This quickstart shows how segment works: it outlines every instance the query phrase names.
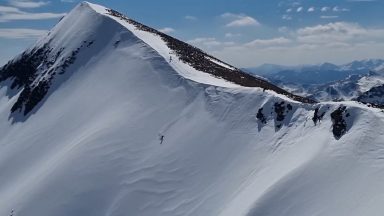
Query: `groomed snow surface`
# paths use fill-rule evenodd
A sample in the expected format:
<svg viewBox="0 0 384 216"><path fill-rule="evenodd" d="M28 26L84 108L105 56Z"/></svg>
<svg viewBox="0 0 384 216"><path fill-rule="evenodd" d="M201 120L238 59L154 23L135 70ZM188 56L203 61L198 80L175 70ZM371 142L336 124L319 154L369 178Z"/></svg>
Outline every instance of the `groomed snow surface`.
<svg viewBox="0 0 384 216"><path fill-rule="evenodd" d="M18 95L8 98L5 87L0 89L0 215L9 215L13 209L16 216L127 216L300 216L381 216L384 211L384 131L384 116L380 111L350 102L345 103L352 116L353 126L339 141L335 139L331 131L332 123L328 112L316 127L312 121L314 106L293 103L294 113L277 132L271 118L265 126L255 119L255 115L260 107L282 101L283 98L257 88L233 88L209 76L203 84L188 79L197 74L179 74L186 68L175 60L170 64L166 59L168 52L159 53L161 43L147 42L158 40L119 23L105 15L101 7L83 3L68 15L52 32L53 43L72 44L93 40L98 50L90 57L77 59L78 69L56 90L47 99L38 110L25 121L12 123L9 111ZM324 104L333 110L339 107L339 103ZM160 144L160 135L164 135L164 143ZM114 33L104 34L105 28ZM74 16L82 16L73 23Z"/></svg>

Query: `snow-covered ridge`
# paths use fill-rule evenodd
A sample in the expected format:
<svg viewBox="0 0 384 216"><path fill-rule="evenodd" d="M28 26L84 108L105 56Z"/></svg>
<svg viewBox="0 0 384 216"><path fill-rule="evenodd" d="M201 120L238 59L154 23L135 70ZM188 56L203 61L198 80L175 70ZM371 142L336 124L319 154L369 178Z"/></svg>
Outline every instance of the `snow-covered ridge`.
<svg viewBox="0 0 384 216"><path fill-rule="evenodd" d="M169 60L169 64L181 75L194 81L211 85L229 87L233 87L233 85L245 87L258 87L267 90L271 90L279 94L284 95L294 100L306 103L315 103L316 101L292 94L270 83L264 79L250 75L210 55L195 47L154 29L129 18L126 16L114 10L106 8L102 6L85 2L96 11L109 17L117 21L158 52L164 59ZM223 81L232 83L232 85L225 84L227 85L219 84Z"/></svg>

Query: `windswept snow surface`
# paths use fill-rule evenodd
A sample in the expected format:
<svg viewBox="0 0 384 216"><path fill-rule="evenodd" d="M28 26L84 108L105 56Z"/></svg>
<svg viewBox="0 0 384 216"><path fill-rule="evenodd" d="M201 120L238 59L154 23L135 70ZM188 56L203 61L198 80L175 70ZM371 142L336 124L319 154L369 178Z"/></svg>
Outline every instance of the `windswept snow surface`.
<svg viewBox="0 0 384 216"><path fill-rule="evenodd" d="M79 44L84 40L95 40L92 56L87 58L80 53L73 67L73 73L55 89L37 111L24 121L11 122L9 110L19 95L10 95L5 84L0 90L0 215L9 215L14 208L16 215L39 216L43 215L68 216L90 215L95 216L235 216L258 216L263 215L284 216L323 216L338 215L359 216L363 215L381 216L383 212L384 192L384 115L378 110L352 102L344 102L351 116L348 122L351 127L347 133L337 141L333 136L330 113L342 104L338 103L307 105L294 102L258 88L227 88L232 86L215 78L198 76L194 81L185 78L191 71L175 61L167 62L167 49L152 47L163 46L148 35L142 35L132 27L126 28L104 14L102 7L83 2L63 20L50 34L53 43L69 46ZM282 101L291 104L292 108L282 122L282 127L277 129L273 118L273 104ZM315 126L312 120L314 109L319 106L327 110L323 119ZM262 106L268 122L264 125L254 117ZM160 135L164 135L164 143L160 144Z"/></svg>

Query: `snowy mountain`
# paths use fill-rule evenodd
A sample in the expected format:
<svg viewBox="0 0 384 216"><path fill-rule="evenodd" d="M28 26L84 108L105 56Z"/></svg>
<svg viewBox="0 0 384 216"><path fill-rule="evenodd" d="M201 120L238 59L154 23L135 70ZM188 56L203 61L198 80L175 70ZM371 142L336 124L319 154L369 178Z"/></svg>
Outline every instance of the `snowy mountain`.
<svg viewBox="0 0 384 216"><path fill-rule="evenodd" d="M377 107L384 108L384 83L383 85L377 86L372 88L366 92L365 92L359 96L358 96L356 100L363 103L372 105Z"/></svg>
<svg viewBox="0 0 384 216"><path fill-rule="evenodd" d="M83 2L74 9L38 43L0 69L0 215L57 216L79 215L106 216L165 216L188 215L227 216L290 215L295 216L324 215L381 215L384 190L383 134L380 130L384 125L384 115L381 110L351 101L322 103L291 94L261 79L253 77L187 44L139 23L113 10L89 3Z"/></svg>
<svg viewBox="0 0 384 216"><path fill-rule="evenodd" d="M367 59L359 61L357 60L347 64L339 66L344 70L366 70L379 71L383 69L384 69L384 60L382 59Z"/></svg>
<svg viewBox="0 0 384 216"><path fill-rule="evenodd" d="M364 83L366 87L363 92L363 93L358 96L355 100L367 104L377 107L383 108L384 106L384 79L382 76L380 81L376 80L372 81L373 80L368 80L364 82L360 82L360 83ZM383 75L384 73L384 68L379 71L378 70L378 74Z"/></svg>
<svg viewBox="0 0 384 216"><path fill-rule="evenodd" d="M291 84L311 85L316 84L324 84L341 80L345 79L352 75L364 75L372 71L379 71L384 68L384 60L380 59L368 59L366 60L354 61L350 63L341 65L337 65L329 63L325 63L317 65L288 66L272 65L267 64L256 68L249 68L245 70L252 74L261 75L274 82L274 83Z"/></svg>
<svg viewBox="0 0 384 216"><path fill-rule="evenodd" d="M296 94L306 95L308 97L313 98L319 101L330 101L353 100L355 99L364 93L375 87L380 86L384 84L384 77L378 73L372 72L364 75L352 75L342 80L337 81L324 84L301 85L299 84L289 84L283 85L283 88L288 90Z"/></svg>
<svg viewBox="0 0 384 216"><path fill-rule="evenodd" d="M294 66L290 67L275 65L265 65L252 69L246 69L247 73L254 74L263 75L266 79L280 87L295 94L304 95L319 101L327 101L354 100L358 97L372 88L384 84L384 60L378 59L367 59L369 60L354 61L350 63L342 65L336 65L328 63L317 65Z"/></svg>

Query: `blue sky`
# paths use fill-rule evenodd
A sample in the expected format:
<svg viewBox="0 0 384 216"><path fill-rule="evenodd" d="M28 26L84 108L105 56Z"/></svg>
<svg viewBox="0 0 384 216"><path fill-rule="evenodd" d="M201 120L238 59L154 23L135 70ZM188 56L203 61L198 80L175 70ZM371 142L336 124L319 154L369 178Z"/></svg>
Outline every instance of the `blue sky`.
<svg viewBox="0 0 384 216"><path fill-rule="evenodd" d="M384 58L384 1L379 0L252 0L136 0L96 0L91 2L103 5L117 10L140 22L159 29L185 41L193 44L222 59L239 67L251 67L266 63L272 63L289 65L302 64L313 64L325 62L343 63L357 59L374 58ZM0 0L0 65L31 45L48 30L57 23L59 19L75 6L80 1L68 0Z"/></svg>

